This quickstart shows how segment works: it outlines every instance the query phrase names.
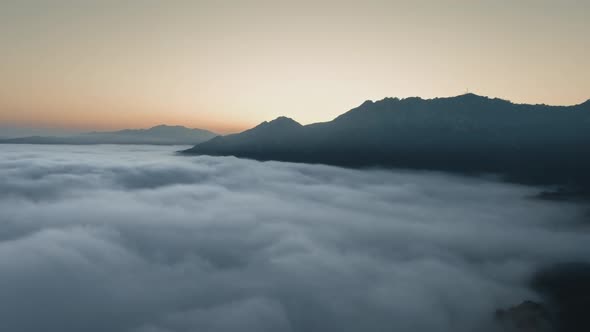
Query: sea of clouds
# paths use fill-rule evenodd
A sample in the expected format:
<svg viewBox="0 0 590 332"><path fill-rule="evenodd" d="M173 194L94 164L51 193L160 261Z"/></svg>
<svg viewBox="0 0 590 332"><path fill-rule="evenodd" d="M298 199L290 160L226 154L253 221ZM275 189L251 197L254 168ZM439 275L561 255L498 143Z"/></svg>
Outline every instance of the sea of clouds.
<svg viewBox="0 0 590 332"><path fill-rule="evenodd" d="M528 287L532 274L541 267L566 261L589 261L590 253L586 208L572 203L534 200L540 189L486 179L468 178L439 173L375 170L352 170L326 166L243 160L230 157L186 157L173 154L180 148L140 146L59 146L1 145L0 150L0 330L14 332L84 332L303 331L409 331L495 331L493 311L540 297Z"/></svg>

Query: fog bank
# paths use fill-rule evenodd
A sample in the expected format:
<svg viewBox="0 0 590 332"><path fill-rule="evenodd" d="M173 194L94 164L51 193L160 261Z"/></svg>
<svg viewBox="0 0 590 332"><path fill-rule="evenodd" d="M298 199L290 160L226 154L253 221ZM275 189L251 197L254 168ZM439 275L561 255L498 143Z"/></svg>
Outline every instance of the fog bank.
<svg viewBox="0 0 590 332"><path fill-rule="evenodd" d="M532 200L540 189L484 179L465 178L441 173L345 169L327 166L253 161L227 157L181 157L173 154L175 148L143 146L28 146L0 145L0 325L5 331L120 332L259 331L494 331L493 313L496 309L539 297L527 284L538 268L566 261L589 261L590 253L587 209L574 203Z"/></svg>

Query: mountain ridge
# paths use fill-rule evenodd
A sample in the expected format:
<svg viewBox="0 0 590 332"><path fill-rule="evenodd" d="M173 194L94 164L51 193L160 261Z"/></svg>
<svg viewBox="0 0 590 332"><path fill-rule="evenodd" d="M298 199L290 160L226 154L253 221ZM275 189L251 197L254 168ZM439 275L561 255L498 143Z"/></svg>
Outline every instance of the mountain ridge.
<svg viewBox="0 0 590 332"><path fill-rule="evenodd" d="M115 131L100 132L96 131L69 136L60 137L50 136L31 136L15 138L0 139L0 143L7 144L66 144L81 145L104 144L144 144L167 145L194 145L208 140L218 135L208 130L195 128L189 128L178 125L158 125L144 129L126 129Z"/></svg>
<svg viewBox="0 0 590 332"><path fill-rule="evenodd" d="M182 153L224 156L231 155L243 158L326 164L348 167L393 167L475 173L498 173L522 182L548 184L574 183L581 181L590 185L590 177L584 169L590 169L590 157L585 157L585 150L590 147L590 102L569 106L559 106L516 104L503 99L466 94L454 97L427 99L417 97L403 98L387 98L377 101L367 101L327 122L300 125L294 120L283 117L259 125L241 133L220 137L194 146Z"/></svg>

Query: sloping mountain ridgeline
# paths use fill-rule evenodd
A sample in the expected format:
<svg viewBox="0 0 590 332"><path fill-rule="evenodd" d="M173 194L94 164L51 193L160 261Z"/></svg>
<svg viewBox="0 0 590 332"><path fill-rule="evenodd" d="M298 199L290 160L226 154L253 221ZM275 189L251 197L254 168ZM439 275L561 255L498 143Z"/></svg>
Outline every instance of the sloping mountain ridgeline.
<svg viewBox="0 0 590 332"><path fill-rule="evenodd" d="M94 132L65 137L35 136L7 139L0 140L0 143L11 144L73 144L77 145L90 144L144 144L167 145L188 145L197 144L208 140L218 135L205 129L193 129L180 126L174 126L160 125L147 129L128 129L119 131L107 132Z"/></svg>
<svg viewBox="0 0 590 332"><path fill-rule="evenodd" d="M497 173L519 182L539 184L566 184L584 191L590 183L590 101L574 106L558 106L515 104L505 100L467 94L455 97L429 99L413 98L387 98L376 102L368 101L329 122L312 124L304 126L289 118L281 117L238 134L216 137L183 152L189 154L224 156L230 155L253 159L326 164L350 167L392 167L472 173Z"/></svg>

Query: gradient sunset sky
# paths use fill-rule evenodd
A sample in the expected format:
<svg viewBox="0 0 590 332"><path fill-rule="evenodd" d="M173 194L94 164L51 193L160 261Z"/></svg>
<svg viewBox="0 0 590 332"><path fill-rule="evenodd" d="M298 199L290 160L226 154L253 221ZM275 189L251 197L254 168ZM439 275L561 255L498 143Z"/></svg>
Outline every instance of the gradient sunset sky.
<svg viewBox="0 0 590 332"><path fill-rule="evenodd" d="M221 1L1 0L0 8L0 124L6 126L50 127L77 130L104 130L147 127L163 123L210 129L222 133L238 131L284 114L303 123L327 121L369 99L416 96L427 98L462 94L468 89L473 92L523 103L578 104L590 98L590 0L404 1L262 1Z"/></svg>

